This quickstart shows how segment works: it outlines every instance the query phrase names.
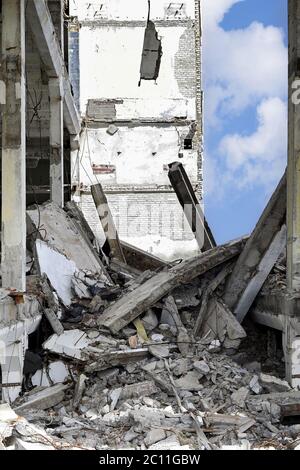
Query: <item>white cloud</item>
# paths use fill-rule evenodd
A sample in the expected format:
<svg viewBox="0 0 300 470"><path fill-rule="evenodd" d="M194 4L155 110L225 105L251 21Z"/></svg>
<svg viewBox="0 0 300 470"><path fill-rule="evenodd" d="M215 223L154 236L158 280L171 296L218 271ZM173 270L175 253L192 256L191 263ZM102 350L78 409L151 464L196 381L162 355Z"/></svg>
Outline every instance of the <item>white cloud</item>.
<svg viewBox="0 0 300 470"><path fill-rule="evenodd" d="M265 186L273 186L283 172L286 165L287 139L287 105L279 98L270 98L265 100L259 105L257 110L258 124L257 130L251 135L247 135L243 136L238 134L228 135L224 137L220 143L219 150L220 154L225 158L225 166L232 179L238 187L242 188L246 186L258 184Z"/></svg>
<svg viewBox="0 0 300 470"><path fill-rule="evenodd" d="M284 98L286 93L287 53L282 30L276 27L263 25L257 22L253 23L246 28L226 31L220 27L220 23L228 10L241 0L203 0L203 53L205 89L210 96L216 89L218 95L222 94L222 98L215 106L215 112L219 109L223 114L231 111L240 112L255 101L268 97L278 96ZM213 117L211 110L208 116Z"/></svg>
<svg viewBox="0 0 300 470"><path fill-rule="evenodd" d="M286 107L285 103L287 91L287 50L284 43L283 31L279 28L254 22L244 29L224 30L220 25L226 13L236 4L246 0L202 0L203 44L203 67L205 98L205 124L206 131L220 130L226 121L233 116L239 116L254 106L257 108L258 128L252 135L247 135L247 128L242 136L238 134L225 136L219 146L219 153L210 156L210 161L205 163L211 176L217 183L206 185L206 191L210 191L212 187L222 186L221 190L224 194L226 184L232 184L234 177L239 178L234 182L241 187L259 185L268 190L276 183L280 176L286 159ZM222 166L222 172L218 171L219 161Z"/></svg>

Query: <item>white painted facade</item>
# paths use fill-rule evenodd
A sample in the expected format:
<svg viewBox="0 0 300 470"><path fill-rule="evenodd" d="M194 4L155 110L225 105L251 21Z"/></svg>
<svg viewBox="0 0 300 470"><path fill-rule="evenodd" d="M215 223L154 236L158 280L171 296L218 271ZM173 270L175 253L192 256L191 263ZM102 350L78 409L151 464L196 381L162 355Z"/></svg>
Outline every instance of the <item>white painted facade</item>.
<svg viewBox="0 0 300 470"><path fill-rule="evenodd" d="M186 256L197 251L197 244L185 220L180 206L170 184L168 176L168 164L178 160L183 164L202 201L202 98L201 93L199 0L186 0L182 2L168 2L161 0L150 0L150 19L154 24L163 49L158 80L140 80L140 71L145 31L148 15L148 0L70 0L70 15L76 18L73 23L79 25L80 109L86 125L81 137L81 150L73 155L72 184L77 187L76 196L88 221L100 239L104 239L90 193L90 185L99 182L104 186L114 217L120 221L118 228L122 239L165 258L172 258L181 253ZM133 228L121 224L120 210L124 213L124 202L130 199L130 212L134 203L137 220L134 225L139 227L135 234ZM184 149L184 141L191 129L195 125L192 149ZM162 220L160 224L146 219L145 214L151 213ZM163 222L173 213L171 231ZM111 124L117 127L113 136L106 131ZM145 209L150 204L154 204L150 212Z"/></svg>

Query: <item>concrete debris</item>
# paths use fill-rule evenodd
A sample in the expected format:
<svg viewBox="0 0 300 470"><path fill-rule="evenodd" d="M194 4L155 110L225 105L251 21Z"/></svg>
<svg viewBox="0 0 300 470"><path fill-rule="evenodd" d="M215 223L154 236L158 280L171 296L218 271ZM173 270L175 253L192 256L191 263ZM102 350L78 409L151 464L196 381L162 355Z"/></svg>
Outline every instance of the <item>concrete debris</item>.
<svg viewBox="0 0 300 470"><path fill-rule="evenodd" d="M80 352L92 342L83 331L79 330L68 330L59 336L55 334L50 337L43 345L44 349L63 356L73 358L79 359L82 357Z"/></svg>
<svg viewBox="0 0 300 470"><path fill-rule="evenodd" d="M260 382L262 386L266 391L270 393L277 392L286 392L292 389L291 388L290 386L287 382L276 377L275 377L261 373L259 377L260 378Z"/></svg>
<svg viewBox="0 0 300 470"><path fill-rule="evenodd" d="M258 395L262 393L263 389L263 388L259 382L259 378L256 374L251 380L249 384L249 388L256 394Z"/></svg>
<svg viewBox="0 0 300 470"><path fill-rule="evenodd" d="M116 245L110 238L110 259L94 242L94 236L77 206L67 205L68 214L51 203L41 207L40 222L37 210L29 211L30 218L37 228L43 223L47 234L46 240L32 240L36 270L29 283L41 306L47 320L41 324L41 331L24 356L32 358L34 367L30 369L26 361L21 395L13 404L15 412L7 405L0 405L0 447L22 449L110 449L169 450L267 448L296 448L300 430L288 423L300 409L300 394L282 379L282 351L268 346L269 342L254 325L242 327L224 300L227 287L232 281L237 258L245 248L246 238L215 247L191 259L168 264L118 240ZM270 280L285 269L280 267L284 261L280 259L266 281L265 290L272 288ZM242 295L251 279L244 277ZM226 286L226 278L230 275L231 282Z"/></svg>
<svg viewBox="0 0 300 470"><path fill-rule="evenodd" d="M61 402L64 398L66 389L68 389L68 385L58 384L51 387L48 387L27 395L22 399L22 403L16 406L15 410L19 412L23 412L25 410L32 409L45 410L51 408Z"/></svg>
<svg viewBox="0 0 300 470"><path fill-rule="evenodd" d="M158 359L165 358L169 357L169 351L170 353L169 346L167 345L157 343L159 344L153 344L150 346L149 347L149 352L154 356L158 358Z"/></svg>
<svg viewBox="0 0 300 470"><path fill-rule="evenodd" d="M65 211L53 203L48 202L36 209L27 211L28 215L38 232L41 225L48 237L48 243L54 248L65 255L68 259L73 260L79 270L96 273L100 273L102 280L106 282L109 281L109 277L101 261L92 246L88 241L87 235L83 231L75 219L70 217Z"/></svg>
<svg viewBox="0 0 300 470"><path fill-rule="evenodd" d="M144 326L147 332L151 332L153 330L157 327L159 322L157 316L153 310L151 309L149 309L147 313L141 319Z"/></svg>
<svg viewBox="0 0 300 470"><path fill-rule="evenodd" d="M209 344L213 341L218 339L224 348L229 349L238 349L242 339L246 337L246 333L224 302L214 296L210 300L207 307L206 322L202 329L201 337L205 344Z"/></svg>
<svg viewBox="0 0 300 470"><path fill-rule="evenodd" d="M146 446L149 447L152 445L157 443L158 442L162 441L166 438L166 434L164 430L162 429L151 429L146 436L144 441Z"/></svg>
<svg viewBox="0 0 300 470"><path fill-rule="evenodd" d="M67 381L71 378L68 366L63 361L59 360L57 361L53 360L50 363L45 365L43 369L37 371L31 378L32 385L35 387L48 387L52 385L63 383Z"/></svg>
<svg viewBox="0 0 300 470"><path fill-rule="evenodd" d="M282 229L286 216L286 193L287 177L285 173L260 218L236 264L226 286L225 296L224 300L235 314L237 310L238 320L242 322L256 296L259 292L277 260L283 248L281 241L284 237L285 229ZM270 253L270 250L273 240L275 240L275 245Z"/></svg>
<svg viewBox="0 0 300 470"><path fill-rule="evenodd" d="M244 408L245 406L245 401L247 397L249 394L249 389L246 387L242 387L239 389L231 395L231 399L232 403L236 405L240 408Z"/></svg>
<svg viewBox="0 0 300 470"><path fill-rule="evenodd" d="M186 260L166 271L157 274L133 291L128 293L123 296L112 306L107 309L99 319L98 325L111 329L112 333L116 333L135 319L164 297L180 284L187 284L208 271L225 262L237 256L243 249L246 239L245 238L229 243L223 246L217 247L191 259Z"/></svg>
<svg viewBox="0 0 300 470"><path fill-rule="evenodd" d="M200 384L199 380L202 376L196 371L191 371L184 375L179 379L176 379L175 382L176 387L182 390L194 391L198 391L201 390L202 386Z"/></svg>
<svg viewBox="0 0 300 470"><path fill-rule="evenodd" d="M163 440L150 446L149 450L157 451L178 450L182 451L187 450L192 450L192 448L188 445L181 445L176 435L174 434Z"/></svg>
<svg viewBox="0 0 300 470"><path fill-rule="evenodd" d="M73 296L71 286L71 282L73 277L78 270L74 261L69 259L63 254L46 243L40 240L36 240L36 249L37 257L41 275L46 274L52 286L57 293L64 306L68 306L71 304Z"/></svg>
<svg viewBox="0 0 300 470"><path fill-rule="evenodd" d="M54 332L58 335L60 335L64 333L64 328L62 324L58 318L56 314L53 310L49 309L44 309L44 312L45 316L49 322Z"/></svg>
<svg viewBox="0 0 300 470"><path fill-rule="evenodd" d="M118 132L118 127L112 124L110 125L109 125L107 129L107 133L112 136Z"/></svg>
<svg viewBox="0 0 300 470"><path fill-rule="evenodd" d="M204 375L206 375L210 372L210 368L208 364L204 361L196 361L194 364L194 368L199 372Z"/></svg>
<svg viewBox="0 0 300 470"><path fill-rule="evenodd" d="M74 408L76 409L79 405L81 401L82 397L86 387L86 382L87 378L84 374L80 374L77 381L74 392L73 405Z"/></svg>
<svg viewBox="0 0 300 470"><path fill-rule="evenodd" d="M164 302L164 306L162 310L160 322L162 324L167 324L171 326L175 326L178 328L183 326L182 323L181 318L180 318L177 306L173 296L168 296Z"/></svg>

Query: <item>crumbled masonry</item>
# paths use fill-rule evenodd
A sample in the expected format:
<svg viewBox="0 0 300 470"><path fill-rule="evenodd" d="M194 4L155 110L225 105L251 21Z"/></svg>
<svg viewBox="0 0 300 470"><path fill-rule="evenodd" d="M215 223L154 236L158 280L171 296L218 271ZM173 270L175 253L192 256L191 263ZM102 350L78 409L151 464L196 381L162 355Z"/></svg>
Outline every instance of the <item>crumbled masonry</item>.
<svg viewBox="0 0 300 470"><path fill-rule="evenodd" d="M276 344L273 330L259 330L249 317L242 327L224 301L226 282L247 242L246 238L210 249L191 260L142 272L130 267L130 256L123 263L124 273L115 261L95 248L91 233L86 232L84 219L78 208L64 211L53 204L48 203L39 207L39 218L47 227L48 238L32 238L34 268L27 280L43 307L44 316L40 328L41 343L29 354L22 394L14 403L0 405L0 428L6 431L1 433L0 447L11 449L147 449L152 450L175 449L179 450L248 449L262 448L293 449L299 446L300 426L294 413L300 406L300 391L293 390L283 377L283 352ZM285 260L282 255L278 260L259 295L257 306L262 302L266 293L284 289ZM76 234L80 248L86 253L79 262L71 241ZM69 231L60 231L57 224L52 237L52 222L59 220ZM122 319L117 328L106 320L110 318ZM29 211L30 220L35 224L34 211Z"/></svg>

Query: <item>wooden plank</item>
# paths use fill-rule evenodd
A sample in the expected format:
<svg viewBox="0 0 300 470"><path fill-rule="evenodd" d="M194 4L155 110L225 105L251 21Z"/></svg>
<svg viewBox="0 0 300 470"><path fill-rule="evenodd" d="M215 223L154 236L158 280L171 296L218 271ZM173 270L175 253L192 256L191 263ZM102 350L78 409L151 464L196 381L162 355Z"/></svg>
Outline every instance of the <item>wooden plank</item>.
<svg viewBox="0 0 300 470"><path fill-rule="evenodd" d="M115 334L132 321L179 285L187 283L217 266L239 255L245 244L246 239L244 238L226 244L210 250L171 268L167 271L161 272L157 274L133 291L128 293L122 297L107 309L104 312L98 320L98 324L107 327Z"/></svg>

